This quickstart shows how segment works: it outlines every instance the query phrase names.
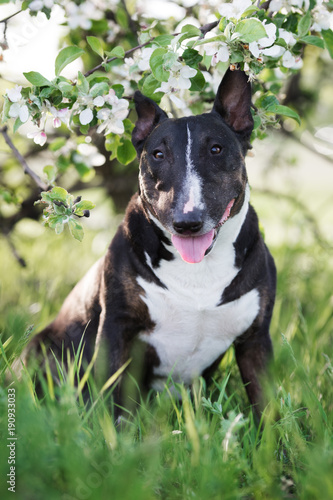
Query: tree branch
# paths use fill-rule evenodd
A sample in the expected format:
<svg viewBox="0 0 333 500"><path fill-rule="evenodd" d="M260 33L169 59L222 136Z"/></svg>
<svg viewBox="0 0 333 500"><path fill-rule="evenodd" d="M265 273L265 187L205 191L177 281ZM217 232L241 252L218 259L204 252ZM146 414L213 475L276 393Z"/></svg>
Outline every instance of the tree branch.
<svg viewBox="0 0 333 500"><path fill-rule="evenodd" d="M215 28L219 24L219 20L216 21L208 24L207 24L201 27L200 30L202 34L203 38L206 34L208 32ZM146 42L137 46L132 48L125 52L125 57L129 56L130 55L137 50L138 50L148 45L154 41L155 37L150 38L147 42ZM109 63L119 58L113 57L108 59L104 62L98 65L84 74L85 77L87 77L96 71L103 68L104 63ZM176 32L178 33L173 33L172 36L176 36L180 34L180 33Z"/></svg>
<svg viewBox="0 0 333 500"><path fill-rule="evenodd" d="M1 20L0 19L0 24L3 23L5 23L6 24L9 20L17 15L22 12L22 9L18 11L5 18Z"/></svg>
<svg viewBox="0 0 333 500"><path fill-rule="evenodd" d="M1 127L0 131L3 136L5 141L12 151L14 155L21 165L23 169L23 171L31 177L40 189L44 191L48 190L48 185L42 181L42 180L28 165L25 159L17 149L14 145L9 136L7 132L7 128L6 126L2 128Z"/></svg>
<svg viewBox="0 0 333 500"><path fill-rule="evenodd" d="M91 74L98 70L103 68L103 66L105 63L109 63L119 58L116 57L113 57L106 60L106 61L98 65L84 74L85 77L87 77ZM133 48L132 48L125 52L125 57L131 54L137 50L142 48L146 46L151 43L154 39L156 37L152 37L150 40Z"/></svg>
<svg viewBox="0 0 333 500"><path fill-rule="evenodd" d="M13 255L17 261L20 265L20 266L24 268L28 266L27 265L25 259L21 256L19 254L14 244L13 243L9 234L5 234L6 239L11 250Z"/></svg>
<svg viewBox="0 0 333 500"><path fill-rule="evenodd" d="M205 36L207 32L211 31L213 29L218 26L219 22L219 20L216 21L211 23L209 23L201 27L200 30L202 34L202 38L203 37Z"/></svg>

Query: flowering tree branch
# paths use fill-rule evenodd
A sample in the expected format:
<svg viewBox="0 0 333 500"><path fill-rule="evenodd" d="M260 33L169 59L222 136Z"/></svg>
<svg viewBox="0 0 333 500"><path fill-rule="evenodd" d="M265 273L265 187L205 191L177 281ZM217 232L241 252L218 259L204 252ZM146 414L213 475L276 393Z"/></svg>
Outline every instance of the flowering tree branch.
<svg viewBox="0 0 333 500"><path fill-rule="evenodd" d="M243 70L254 84L254 128L251 140L265 138L268 127L277 127L280 115L301 123L297 111L284 102L282 90L288 77L302 68L304 51L308 45L327 50L333 59L333 16L331 2L300 0L237 0L217 5L211 0L191 7L191 17L196 19L194 23L185 17L189 11L180 7L183 18L176 19L172 16L164 21L153 19L143 3L133 17L124 0L108 2L97 3L91 0L76 2L62 2L58 0L26 0L24 6L33 16L42 11L49 19L54 5L58 4L63 8L68 28L67 45L58 54L55 61L55 78L50 80L34 70L23 74L31 85L25 87L17 85L6 91L2 113L3 123L12 121L14 134L24 122L33 127L27 136L40 146L47 145L54 164L45 166L44 171L53 190L41 197L47 212L44 219L58 234L68 222L73 236L82 239L82 229L73 216L85 216L92 207L85 201L83 209L68 192L54 185L67 170L74 168L81 179L85 181L92 179L95 167L103 164L109 151L109 161L117 160L121 165L128 165L136 159L136 152L131 142L133 124L131 96L137 89L167 109L183 114L204 112L223 74L228 67ZM20 164L42 190L48 187L30 168L13 144L4 126L1 132ZM82 55L87 68L93 67L71 79L62 76L64 68ZM102 133L104 137L92 141L92 137ZM2 21L6 26L11 15ZM96 64L96 57L100 57L100 64Z"/></svg>
<svg viewBox="0 0 333 500"><path fill-rule="evenodd" d="M0 128L0 132L3 136L5 141L12 151L14 155L21 165L23 169L23 171L31 177L40 189L44 191L48 189L48 185L42 181L40 177L29 167L25 159L17 149L10 138L7 132L8 129L6 125L5 127Z"/></svg>
<svg viewBox="0 0 333 500"><path fill-rule="evenodd" d="M104 68L105 63L110 63L120 58L116 57L110 57L104 62L96 66L83 74L85 75L83 76L87 77L99 70ZM138 50L139 50L145 47L150 44L154 41L154 37L152 37L146 42L136 46L128 50L124 53L124 57L128 57L129 56Z"/></svg>

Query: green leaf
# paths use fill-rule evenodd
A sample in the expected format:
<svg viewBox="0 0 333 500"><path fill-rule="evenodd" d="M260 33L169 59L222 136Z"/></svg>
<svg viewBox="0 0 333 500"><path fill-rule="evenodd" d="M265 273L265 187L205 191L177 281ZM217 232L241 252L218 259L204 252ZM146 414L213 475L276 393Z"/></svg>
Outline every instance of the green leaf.
<svg viewBox="0 0 333 500"><path fill-rule="evenodd" d="M275 45L281 46L287 49L288 47L287 43L286 42L283 38L279 38L275 41Z"/></svg>
<svg viewBox="0 0 333 500"><path fill-rule="evenodd" d="M5 97L3 109L2 111L2 115L1 118L4 124L9 118L9 111L12 104L7 97L6 99Z"/></svg>
<svg viewBox="0 0 333 500"><path fill-rule="evenodd" d="M86 39L88 43L92 50L96 53L102 58L104 57L104 52L103 48L102 43L97 37L93 36L87 36Z"/></svg>
<svg viewBox="0 0 333 500"><path fill-rule="evenodd" d="M169 76L169 72L164 69L163 64L163 57L167 54L168 50L161 48L157 48L152 54L150 58L150 66L152 70L152 72L156 79L161 82L164 81L168 81Z"/></svg>
<svg viewBox="0 0 333 500"><path fill-rule="evenodd" d="M164 55L163 60L163 65L165 70L170 70L178 60L178 56L177 53L173 52L168 52Z"/></svg>
<svg viewBox="0 0 333 500"><path fill-rule="evenodd" d="M186 39L189 38L198 37L202 35L200 29L192 25L188 24L182 27L181 33L183 33L183 36L180 37L178 41L178 43L180 43Z"/></svg>
<svg viewBox="0 0 333 500"><path fill-rule="evenodd" d="M84 210L93 210L91 209L95 208L95 204L88 200L82 200L76 204L74 213L79 216L83 216L84 214L83 215Z"/></svg>
<svg viewBox="0 0 333 500"><path fill-rule="evenodd" d="M236 63L243 62L244 57L243 52L239 51L233 51L231 54L230 58L230 62L232 63Z"/></svg>
<svg viewBox="0 0 333 500"><path fill-rule="evenodd" d="M111 88L115 91L116 97L120 98L118 99L122 98L122 97L124 93L124 86L120 84L113 84Z"/></svg>
<svg viewBox="0 0 333 500"><path fill-rule="evenodd" d="M50 194L50 197L54 200L59 200L65 203L67 203L67 199L68 193L65 189L57 186L52 189L49 194Z"/></svg>
<svg viewBox="0 0 333 500"><path fill-rule="evenodd" d="M117 158L117 150L120 144L121 140L122 140L120 136L115 134L109 134L105 142L105 149L111 153L110 157L110 161L111 161Z"/></svg>
<svg viewBox="0 0 333 500"><path fill-rule="evenodd" d="M195 45L196 46L202 45L218 41L225 42L227 39L225 35L223 34L221 34L213 37L197 41Z"/></svg>
<svg viewBox="0 0 333 500"><path fill-rule="evenodd" d="M65 67L72 62L82 55L84 54L84 50L76 46L70 46L66 47L60 51L56 58L55 65L55 73L57 77Z"/></svg>
<svg viewBox="0 0 333 500"><path fill-rule="evenodd" d="M301 42L307 43L307 44L316 46L323 49L325 48L325 45L324 40L317 36L309 35L310 36L305 36L300 39Z"/></svg>
<svg viewBox="0 0 333 500"><path fill-rule="evenodd" d="M58 87L63 94L68 94L72 95L73 91L73 86L71 83L63 81L61 81L60 83L59 81Z"/></svg>
<svg viewBox="0 0 333 500"><path fill-rule="evenodd" d="M202 61L203 57L199 54L197 50L187 48L183 53L182 56L186 63L188 65L192 67L197 67L198 64Z"/></svg>
<svg viewBox="0 0 333 500"><path fill-rule="evenodd" d="M333 32L330 28L329 30L322 30L321 33L323 37L325 44L325 45L328 50L331 57L332 59L333 57Z"/></svg>
<svg viewBox="0 0 333 500"><path fill-rule="evenodd" d="M237 23L235 31L240 34L239 40L245 43L250 43L258 40L262 38L267 37L266 31L263 25L259 20L252 18L248 19L245 19Z"/></svg>
<svg viewBox="0 0 333 500"><path fill-rule="evenodd" d="M125 9L121 8L118 7L116 13L116 21L120 26L122 28L126 30L128 27L129 21L129 17Z"/></svg>
<svg viewBox="0 0 333 500"><path fill-rule="evenodd" d="M154 43L156 43L162 47L165 47L169 45L174 38L174 36L170 35L159 35L161 36L157 36L154 40Z"/></svg>
<svg viewBox="0 0 333 500"><path fill-rule="evenodd" d="M49 182L51 183L54 181L57 174L57 170L55 166L51 165L48 165L43 168L43 172L45 173Z"/></svg>
<svg viewBox="0 0 333 500"><path fill-rule="evenodd" d="M126 165L133 161L136 157L136 151L130 140L125 140L124 139L123 144L118 147L117 152L117 156L118 160L121 164Z"/></svg>
<svg viewBox="0 0 333 500"><path fill-rule="evenodd" d="M52 84L49 80L44 77L39 73L34 71L30 71L30 72L23 73L26 79L35 86L41 87L44 86L52 86Z"/></svg>
<svg viewBox="0 0 333 500"><path fill-rule="evenodd" d="M57 151L62 148L66 144L67 140L65 137L59 137L55 139L54 139L50 145L49 144L49 149L53 152Z"/></svg>
<svg viewBox="0 0 333 500"><path fill-rule="evenodd" d="M273 105L269 107L268 106L267 111L292 118L297 121L300 126L301 122L301 121L300 117L297 112L293 110L287 106L281 105Z"/></svg>
<svg viewBox="0 0 333 500"><path fill-rule="evenodd" d="M89 92L89 83L85 76L79 71L76 85L77 89L84 94L90 93Z"/></svg>
<svg viewBox="0 0 333 500"><path fill-rule="evenodd" d="M300 20L297 27L297 30L299 37L302 37L306 35L309 31L312 23L311 14L310 10L308 10L306 14L300 18Z"/></svg>
<svg viewBox="0 0 333 500"><path fill-rule="evenodd" d="M117 57L115 58L123 59L125 56L125 51L123 47L121 46L116 46L110 51L105 54L110 58Z"/></svg>
<svg viewBox="0 0 333 500"><path fill-rule="evenodd" d="M275 95L269 94L265 94L259 98L256 102L256 106L267 110L270 107L279 105L279 102Z"/></svg>
<svg viewBox="0 0 333 500"><path fill-rule="evenodd" d="M82 242L84 234L83 228L77 221L72 218L70 218L68 222L70 231L73 237L77 240L81 242Z"/></svg>
<svg viewBox="0 0 333 500"><path fill-rule="evenodd" d="M62 233L64 228L64 224L62 222L55 224L55 233L58 235Z"/></svg>
<svg viewBox="0 0 333 500"><path fill-rule="evenodd" d="M161 102L160 101L163 96L163 93L159 92L155 93L156 89L160 87L161 83L157 80L156 79L153 74L149 74L147 78L144 81L142 89L143 94L157 102Z"/></svg>
<svg viewBox="0 0 333 500"><path fill-rule="evenodd" d="M16 133L18 129L23 123L20 119L21 118L17 117L14 123L13 130L14 135Z"/></svg>
<svg viewBox="0 0 333 500"><path fill-rule="evenodd" d="M202 91L206 83L206 81L203 75L200 71L197 71L197 73L194 77L190 79L191 83L190 91Z"/></svg>
<svg viewBox="0 0 333 500"><path fill-rule="evenodd" d="M247 17L249 15L254 13L258 11L260 9L257 6L253 5L249 7L243 12L243 13L241 17Z"/></svg>
<svg viewBox="0 0 333 500"><path fill-rule="evenodd" d="M96 97L105 94L107 94L109 90L109 86L107 82L98 82L91 87L90 91L90 95L95 98Z"/></svg>

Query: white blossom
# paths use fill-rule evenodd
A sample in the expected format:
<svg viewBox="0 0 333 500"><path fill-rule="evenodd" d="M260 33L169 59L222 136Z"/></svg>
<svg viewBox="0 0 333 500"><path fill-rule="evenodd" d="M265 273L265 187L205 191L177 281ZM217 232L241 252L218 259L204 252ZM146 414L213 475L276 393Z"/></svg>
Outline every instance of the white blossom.
<svg viewBox="0 0 333 500"><path fill-rule="evenodd" d="M93 103L96 107L102 107L104 105L105 101L104 97L102 96L96 96L98 97L94 98Z"/></svg>
<svg viewBox="0 0 333 500"><path fill-rule="evenodd" d="M249 45L249 51L255 56L253 57L259 58L262 54L267 55L271 55L271 53L267 53L267 47L271 47L274 43L276 39L276 27L274 23L266 24L266 19L263 24L267 35L267 37L264 37L255 42L251 42Z"/></svg>
<svg viewBox="0 0 333 500"><path fill-rule="evenodd" d="M86 125L90 123L93 119L93 111L89 108L85 108L87 109L82 110L79 115L79 120L82 125Z"/></svg>
<svg viewBox="0 0 333 500"><path fill-rule="evenodd" d="M303 62L300 56L295 57L291 52L287 50L287 51L284 52L282 59L282 66L283 66L290 69L299 69L303 66Z"/></svg>
<svg viewBox="0 0 333 500"><path fill-rule="evenodd" d="M138 63L138 66L141 71L145 71L150 69L150 63L149 65L150 58L152 54L156 48L156 46L151 46L153 47L145 48L142 50L140 59Z"/></svg>
<svg viewBox="0 0 333 500"><path fill-rule="evenodd" d="M84 163L88 168L99 167L105 163L106 159L104 155L100 154L96 146L89 144L82 143L78 145L77 150L73 155L73 158L76 163Z"/></svg>
<svg viewBox="0 0 333 500"><path fill-rule="evenodd" d="M207 56L212 56L211 64L214 66L219 62L227 62L230 56L228 46L225 42L218 41L214 41L205 45L205 52ZM208 32L205 37L205 40L216 36L213 32Z"/></svg>
<svg viewBox="0 0 333 500"><path fill-rule="evenodd" d="M15 85L15 87L11 89L7 90L9 89L6 90L6 94L8 98L11 102L18 102L22 97L21 93L22 87L22 86Z"/></svg>
<svg viewBox="0 0 333 500"><path fill-rule="evenodd" d="M219 8L219 12L221 16L227 18L228 20L230 19L234 19L239 20L245 11L245 10L249 8L252 4L251 0L234 0L234 1L230 3L226 3L222 4Z"/></svg>
<svg viewBox="0 0 333 500"><path fill-rule="evenodd" d="M333 14L327 10L323 4L323 0L318 0L316 6L313 10L312 13L314 20L311 30L319 32L323 30L327 30L333 27Z"/></svg>
<svg viewBox="0 0 333 500"><path fill-rule="evenodd" d="M296 44L296 40L291 32L288 31L284 29L280 28L279 31L279 37L284 39L287 45L291 47Z"/></svg>
<svg viewBox="0 0 333 500"><path fill-rule="evenodd" d="M291 12L292 8L308 10L309 9L310 1L308 0L272 0L269 5L269 11L274 12L283 11L281 12L286 13Z"/></svg>
<svg viewBox="0 0 333 500"><path fill-rule="evenodd" d="M29 111L24 99L23 99L21 94L22 86L16 85L13 89L6 90L6 94L9 100L9 101L13 103L10 107L9 112L9 117L14 118L19 118L22 123L24 123L28 120L29 116Z"/></svg>
<svg viewBox="0 0 333 500"><path fill-rule="evenodd" d="M97 133L100 133L104 131L105 135L110 134L108 133L123 134L124 132L124 127L123 120L127 117L128 113L129 102L124 99L119 99L109 91L107 103L108 102L112 101L112 109L105 107L101 109L97 112L97 118L102 122L97 129Z"/></svg>
<svg viewBox="0 0 333 500"><path fill-rule="evenodd" d="M38 131L30 133L27 134L27 137L33 139L35 143L41 146L42 146L46 143L47 139L47 136L44 130L39 130Z"/></svg>
<svg viewBox="0 0 333 500"><path fill-rule="evenodd" d="M55 107L51 106L49 110L53 117L53 126L54 128L58 128L60 127L62 122L63 123L68 124L69 110L69 108L65 108L57 110Z"/></svg>
<svg viewBox="0 0 333 500"><path fill-rule="evenodd" d="M178 90L185 89L189 89L191 86L191 82L190 78L193 78L198 71L190 67L179 62L177 62L171 67L171 72L169 78L167 82L162 82L160 87L154 91L156 92L161 91L165 93L168 93L176 89Z"/></svg>
<svg viewBox="0 0 333 500"><path fill-rule="evenodd" d="M92 25L92 20L99 20L103 18L104 12L96 7L93 2L88 0L78 5L73 2L68 3L65 7L66 13L68 18L67 22L70 29L75 29L79 27L85 30L89 30Z"/></svg>
<svg viewBox="0 0 333 500"><path fill-rule="evenodd" d="M54 4L54 0L33 0L29 5L29 9L33 11L39 11L45 8L51 9L52 8Z"/></svg>

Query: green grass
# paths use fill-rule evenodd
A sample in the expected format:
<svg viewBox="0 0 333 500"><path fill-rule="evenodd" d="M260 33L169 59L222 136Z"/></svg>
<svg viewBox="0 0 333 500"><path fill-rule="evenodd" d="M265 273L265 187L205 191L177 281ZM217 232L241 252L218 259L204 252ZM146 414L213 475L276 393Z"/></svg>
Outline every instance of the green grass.
<svg viewBox="0 0 333 500"><path fill-rule="evenodd" d="M105 397L98 393L91 379L89 383L96 403L86 409L74 383L77 366L73 365L59 387L46 380L44 384L46 395L41 401L34 393L34 380L26 374L20 382L14 381L16 404L16 498L27 500L110 499L114 500L185 499L333 499L333 435L332 431L333 409L332 385L333 381L332 351L333 309L332 289L333 273L331 254L320 247L308 234L306 244L298 243L271 248L278 266L278 291L271 332L275 350L274 387L267 387L266 424L261 434L254 424L231 348L216 375L215 383L206 388L201 380L196 383L192 400L187 389L180 387L184 401L181 405L166 391L161 394L152 393L137 404L120 429L115 430ZM14 240L20 253L28 259L28 267L22 271L16 264L4 240L0 240L0 302L1 362L0 417L0 499L13 498L13 494L7 490L8 459L7 388L4 372L6 361L14 356L16 347L28 327L34 324L36 331L54 316L71 287L97 257L90 250L96 234L89 232L81 245L69 237L50 234L33 238L18 234Z"/></svg>

